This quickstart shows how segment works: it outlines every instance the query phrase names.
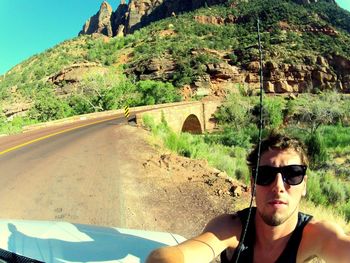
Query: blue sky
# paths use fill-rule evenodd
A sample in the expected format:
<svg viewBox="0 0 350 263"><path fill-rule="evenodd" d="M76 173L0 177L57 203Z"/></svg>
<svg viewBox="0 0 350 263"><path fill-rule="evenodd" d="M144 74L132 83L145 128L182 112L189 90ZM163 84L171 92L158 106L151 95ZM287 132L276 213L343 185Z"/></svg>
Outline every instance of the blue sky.
<svg viewBox="0 0 350 263"><path fill-rule="evenodd" d="M86 20L97 12L103 0L0 0L0 75L4 73L17 64L33 55L41 52L65 40L70 39L78 35ZM119 0L108 0L115 11L120 2Z"/></svg>
<svg viewBox="0 0 350 263"><path fill-rule="evenodd" d="M17 64L33 55L41 52L63 41L77 36L86 20L97 12L103 0L0 0L0 75L4 73ZM342 7L350 11L350 0L337 0L337 3ZM107 0L115 11L121 0Z"/></svg>

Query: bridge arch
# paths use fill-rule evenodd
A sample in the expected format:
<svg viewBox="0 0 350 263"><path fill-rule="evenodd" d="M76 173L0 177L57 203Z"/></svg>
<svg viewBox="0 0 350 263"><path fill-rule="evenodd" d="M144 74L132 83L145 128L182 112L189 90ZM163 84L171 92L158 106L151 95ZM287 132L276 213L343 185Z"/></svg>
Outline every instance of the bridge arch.
<svg viewBox="0 0 350 263"><path fill-rule="evenodd" d="M182 127L182 132L186 132L194 134L201 134L202 132L201 124L197 116L193 114L190 114L185 120Z"/></svg>

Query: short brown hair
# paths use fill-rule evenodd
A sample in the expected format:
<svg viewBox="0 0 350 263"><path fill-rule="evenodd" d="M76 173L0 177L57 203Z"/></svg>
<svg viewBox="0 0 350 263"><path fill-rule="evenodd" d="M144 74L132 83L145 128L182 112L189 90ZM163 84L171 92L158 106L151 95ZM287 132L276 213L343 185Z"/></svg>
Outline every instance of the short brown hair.
<svg viewBox="0 0 350 263"><path fill-rule="evenodd" d="M261 142L261 150L260 157L264 153L272 149L282 150L286 150L290 149L294 150L300 155L301 161L304 166L309 164L306 148L303 142L296 138L290 137L281 133L272 133ZM250 168L256 167L258 160L258 143L247 157L247 163Z"/></svg>

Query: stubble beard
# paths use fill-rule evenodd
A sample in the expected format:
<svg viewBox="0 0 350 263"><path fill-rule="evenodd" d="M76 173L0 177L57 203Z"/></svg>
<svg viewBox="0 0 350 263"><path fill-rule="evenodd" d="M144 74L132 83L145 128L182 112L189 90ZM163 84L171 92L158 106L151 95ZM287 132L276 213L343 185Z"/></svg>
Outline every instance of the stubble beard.
<svg viewBox="0 0 350 263"><path fill-rule="evenodd" d="M270 226L278 226L286 222L295 212L298 208L298 204L294 209L294 210L289 213L285 215L281 215L277 213L273 214L265 214L259 211L258 212L261 218L263 219L264 223Z"/></svg>

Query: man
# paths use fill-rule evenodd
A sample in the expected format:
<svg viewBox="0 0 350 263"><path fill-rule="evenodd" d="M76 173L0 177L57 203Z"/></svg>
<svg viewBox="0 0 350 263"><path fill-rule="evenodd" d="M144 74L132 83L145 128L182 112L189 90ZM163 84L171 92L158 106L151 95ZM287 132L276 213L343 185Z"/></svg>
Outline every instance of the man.
<svg viewBox="0 0 350 263"><path fill-rule="evenodd" d="M307 179L306 172L308 161L303 145L297 140L279 134L273 135L262 141L255 196L256 208L252 209L247 233L243 243L241 241L250 209L241 210L235 215L222 215L215 218L208 223L202 234L173 247L165 247L154 251L149 255L147 263L168 262L187 262L191 263L200 262L210 262L221 253L221 262L236 262L239 253L239 262L257 262L261 263L282 262L305 262L317 256L328 262L350 262L350 239L338 225L332 222L319 221L308 215L299 212L299 204L302 196L305 196ZM247 160L252 172L251 182L253 186L258 160L258 147L256 147L248 157Z"/></svg>

